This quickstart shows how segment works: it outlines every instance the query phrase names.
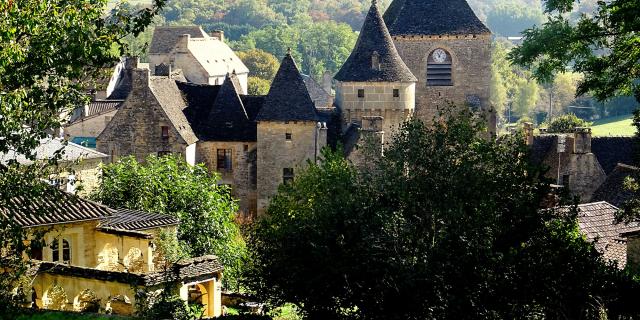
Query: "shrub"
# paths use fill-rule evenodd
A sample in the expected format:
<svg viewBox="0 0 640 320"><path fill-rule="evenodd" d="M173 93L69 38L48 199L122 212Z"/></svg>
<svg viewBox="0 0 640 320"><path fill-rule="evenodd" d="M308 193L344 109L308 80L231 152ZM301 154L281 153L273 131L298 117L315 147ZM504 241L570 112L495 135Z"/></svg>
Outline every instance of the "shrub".
<svg viewBox="0 0 640 320"><path fill-rule="evenodd" d="M575 128L582 127L589 127L592 123L579 118L574 114L569 113L555 118L548 125L547 132L552 133L570 133L574 132Z"/></svg>

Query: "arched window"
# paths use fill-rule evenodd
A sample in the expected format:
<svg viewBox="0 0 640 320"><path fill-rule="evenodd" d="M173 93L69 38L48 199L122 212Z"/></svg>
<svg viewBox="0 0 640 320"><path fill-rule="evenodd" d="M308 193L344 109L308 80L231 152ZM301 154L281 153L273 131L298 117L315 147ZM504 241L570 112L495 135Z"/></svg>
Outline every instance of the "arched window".
<svg viewBox="0 0 640 320"><path fill-rule="evenodd" d="M62 262L68 264L71 262L71 250L70 241L66 239L59 240L57 238L53 243L51 247L52 251L52 258L54 262ZM60 250L60 241L62 244L62 250Z"/></svg>
<svg viewBox="0 0 640 320"><path fill-rule="evenodd" d="M439 48L434 50L429 54L427 62L427 86L453 86L452 75L452 59L450 54L444 49Z"/></svg>

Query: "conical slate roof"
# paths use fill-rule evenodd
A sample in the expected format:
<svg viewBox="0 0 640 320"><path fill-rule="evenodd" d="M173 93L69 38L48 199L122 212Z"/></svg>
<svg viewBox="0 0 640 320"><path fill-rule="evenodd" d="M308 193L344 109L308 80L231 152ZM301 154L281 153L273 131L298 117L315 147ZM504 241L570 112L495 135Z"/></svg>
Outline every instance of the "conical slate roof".
<svg viewBox="0 0 640 320"><path fill-rule="evenodd" d="M384 14L384 19L388 27L390 32L393 36L408 35L452 35L475 34L485 34L491 32L478 18L468 4L466 0L394 0Z"/></svg>
<svg viewBox="0 0 640 320"><path fill-rule="evenodd" d="M239 81L235 73L228 74L217 95L212 108L206 120L200 126L198 133L201 139L208 141L255 141L256 137L256 124L250 120L240 96L241 88Z"/></svg>
<svg viewBox="0 0 640 320"><path fill-rule="evenodd" d="M377 5L376 1L374 0L366 17L357 42L354 49L349 57L335 77L336 80L344 82L416 82L416 78L402 60L397 51ZM374 66L374 57L376 54L379 66Z"/></svg>
<svg viewBox="0 0 640 320"><path fill-rule="evenodd" d="M269 92L260 111L256 117L256 121L318 121L314 103L310 97L303 79L290 53L285 56L273 81Z"/></svg>

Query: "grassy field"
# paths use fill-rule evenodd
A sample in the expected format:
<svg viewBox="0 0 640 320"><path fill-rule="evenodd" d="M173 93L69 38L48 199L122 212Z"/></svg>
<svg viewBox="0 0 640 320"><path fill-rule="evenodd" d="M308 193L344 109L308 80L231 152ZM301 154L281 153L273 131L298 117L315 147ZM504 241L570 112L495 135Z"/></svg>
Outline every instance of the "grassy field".
<svg viewBox="0 0 640 320"><path fill-rule="evenodd" d="M630 115L608 118L600 120L594 122L592 126L592 132L594 136L631 136L635 134L636 128L632 124L632 116Z"/></svg>

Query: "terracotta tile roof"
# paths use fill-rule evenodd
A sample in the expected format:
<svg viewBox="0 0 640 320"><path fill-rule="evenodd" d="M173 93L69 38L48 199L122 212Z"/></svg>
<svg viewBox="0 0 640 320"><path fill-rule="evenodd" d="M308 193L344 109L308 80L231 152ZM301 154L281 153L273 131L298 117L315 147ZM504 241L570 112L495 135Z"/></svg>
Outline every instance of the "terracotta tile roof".
<svg viewBox="0 0 640 320"><path fill-rule="evenodd" d="M185 142L189 145L195 143L198 139L192 129L183 111L187 106L177 85L175 80L168 77L150 77L149 88L159 103L165 113Z"/></svg>
<svg viewBox="0 0 640 320"><path fill-rule="evenodd" d="M315 106L310 96L306 86L297 66L291 55L287 54L282 61L279 69L271 85L270 91L266 97L263 105L256 118L256 121L317 121L318 117L316 113Z"/></svg>
<svg viewBox="0 0 640 320"><path fill-rule="evenodd" d="M622 246L621 234L628 231L637 229L640 225L640 223L636 222L628 224L616 222L615 215L620 209L606 202L595 202L578 205L579 214L578 215L578 222L581 230L585 235L588 240L594 242L596 248L608 259L618 261L619 266L623 268L626 261L626 245Z"/></svg>
<svg viewBox="0 0 640 320"><path fill-rule="evenodd" d="M218 276L224 269L216 256L204 256L185 260L175 264L167 270L147 273L143 274L118 271L109 271L50 262L38 261L32 261L33 264L28 273L34 275L38 273L45 273L111 282L115 282L133 285L153 286L169 282L177 282L186 283L207 280Z"/></svg>
<svg viewBox="0 0 640 320"><path fill-rule="evenodd" d="M12 219L19 225L23 227L31 227L103 219L113 214L115 211L103 205L87 200L83 199L71 194L64 192L52 187L41 196L35 198L17 197L10 200L0 211L5 218Z"/></svg>
<svg viewBox="0 0 640 320"><path fill-rule="evenodd" d="M155 28L149 50L149 54L165 54L171 52L181 36L185 34L189 34L191 38L205 38L207 35L199 26L161 26Z"/></svg>
<svg viewBox="0 0 640 320"><path fill-rule="evenodd" d="M162 227L173 226L179 224L179 220L172 216L165 214L142 212L144 211L125 209L118 209L114 214L103 220L98 227L101 228L108 228L132 231L138 231Z"/></svg>
<svg viewBox="0 0 640 320"><path fill-rule="evenodd" d="M465 0L394 0L385 13L384 18L392 36L407 35L456 35L479 34L487 34L491 32L478 18Z"/></svg>
<svg viewBox="0 0 640 320"><path fill-rule="evenodd" d="M604 182L595 192L591 200L592 202L605 201L619 207L627 201L631 199L633 193L624 187L625 180L629 177L635 176L640 172L639 168L623 164L618 164L614 170L609 174Z"/></svg>
<svg viewBox="0 0 640 320"><path fill-rule="evenodd" d="M606 174L611 173L619 163L630 165L636 165L636 153L638 149L637 141L635 137L593 137L591 145L592 151L596 156Z"/></svg>
<svg viewBox="0 0 640 320"><path fill-rule="evenodd" d="M402 60L399 55L375 1L374 1L366 17L358 39L354 49L335 77L336 80L344 82L417 82L416 78ZM374 55L378 54L379 68L373 68L372 61Z"/></svg>

